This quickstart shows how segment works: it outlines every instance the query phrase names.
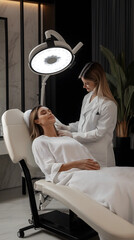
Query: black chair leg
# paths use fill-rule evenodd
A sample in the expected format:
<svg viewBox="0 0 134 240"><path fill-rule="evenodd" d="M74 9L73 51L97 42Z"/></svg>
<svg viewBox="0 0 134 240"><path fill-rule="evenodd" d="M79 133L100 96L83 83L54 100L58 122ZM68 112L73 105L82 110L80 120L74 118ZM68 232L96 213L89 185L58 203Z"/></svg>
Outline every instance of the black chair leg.
<svg viewBox="0 0 134 240"><path fill-rule="evenodd" d="M22 177L22 195L26 195L26 182L25 177Z"/></svg>

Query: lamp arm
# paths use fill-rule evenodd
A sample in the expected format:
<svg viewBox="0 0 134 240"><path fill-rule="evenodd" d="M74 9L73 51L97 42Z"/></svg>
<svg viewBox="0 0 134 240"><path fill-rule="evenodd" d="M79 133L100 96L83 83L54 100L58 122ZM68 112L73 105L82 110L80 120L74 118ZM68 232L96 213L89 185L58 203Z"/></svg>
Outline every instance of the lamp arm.
<svg viewBox="0 0 134 240"><path fill-rule="evenodd" d="M84 45L82 44L84 43L80 42L72 49L72 53L74 54Z"/></svg>
<svg viewBox="0 0 134 240"><path fill-rule="evenodd" d="M57 40L65 42L64 38L58 33L56 31L52 30L49 30L45 31L46 40L47 39L51 38L51 35L55 37Z"/></svg>
<svg viewBox="0 0 134 240"><path fill-rule="evenodd" d="M46 82L49 77L49 75L46 75L42 80L41 93L41 100L40 98L41 105L45 105L45 88Z"/></svg>

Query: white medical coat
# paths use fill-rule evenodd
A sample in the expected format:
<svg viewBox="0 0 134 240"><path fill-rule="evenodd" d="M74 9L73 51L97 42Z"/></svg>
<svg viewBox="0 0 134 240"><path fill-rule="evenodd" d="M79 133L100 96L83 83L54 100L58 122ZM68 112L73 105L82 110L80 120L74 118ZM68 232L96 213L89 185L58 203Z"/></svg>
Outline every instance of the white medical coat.
<svg viewBox="0 0 134 240"><path fill-rule="evenodd" d="M100 97L96 96L90 103L90 99L92 95L92 92L89 92L84 98L82 105L80 117L79 121L72 123L69 124L74 139L75 139L85 145L89 150L95 159L100 163L101 167L109 166L113 166L115 165L115 161L113 149L113 132L115 128L117 120L117 107L115 103L114 102L103 97Z"/></svg>

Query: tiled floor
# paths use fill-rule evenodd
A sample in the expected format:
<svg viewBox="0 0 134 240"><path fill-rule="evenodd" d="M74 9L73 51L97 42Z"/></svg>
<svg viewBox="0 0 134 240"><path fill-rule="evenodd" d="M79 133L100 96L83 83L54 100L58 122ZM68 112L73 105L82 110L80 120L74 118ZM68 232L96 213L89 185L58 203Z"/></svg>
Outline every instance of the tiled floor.
<svg viewBox="0 0 134 240"><path fill-rule="evenodd" d="M28 219L30 219L30 210L28 197L21 194L21 188L15 188L11 189L0 191L0 240L18 240L17 233L19 229L28 225ZM51 240L62 239L52 235L51 236L48 232L41 230L36 230L32 229L25 232L25 238L23 239L34 240ZM65 210L65 207L55 200L52 200L48 207L51 208L59 209L60 208ZM89 240L99 240L98 236L93 238ZM35 198L38 199L38 196Z"/></svg>

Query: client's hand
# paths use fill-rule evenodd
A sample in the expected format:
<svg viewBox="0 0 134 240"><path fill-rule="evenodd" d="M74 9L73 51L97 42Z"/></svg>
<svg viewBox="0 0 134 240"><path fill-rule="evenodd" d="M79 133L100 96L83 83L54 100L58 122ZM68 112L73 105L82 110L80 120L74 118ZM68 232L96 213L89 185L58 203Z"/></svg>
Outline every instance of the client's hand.
<svg viewBox="0 0 134 240"><path fill-rule="evenodd" d="M99 164L97 164L99 163L91 159L86 159L84 160L79 160L66 163L62 164L61 169L60 167L59 172L64 171L70 170L70 169L74 168L78 168L84 170L99 170L100 168Z"/></svg>
<svg viewBox="0 0 134 240"><path fill-rule="evenodd" d="M99 163L91 159L86 159L84 160L80 160L78 164L78 168L82 169L83 170L99 170L100 168L100 167Z"/></svg>
<svg viewBox="0 0 134 240"><path fill-rule="evenodd" d="M72 137L72 133L70 131L64 130L59 130L58 133L59 136L67 136Z"/></svg>

